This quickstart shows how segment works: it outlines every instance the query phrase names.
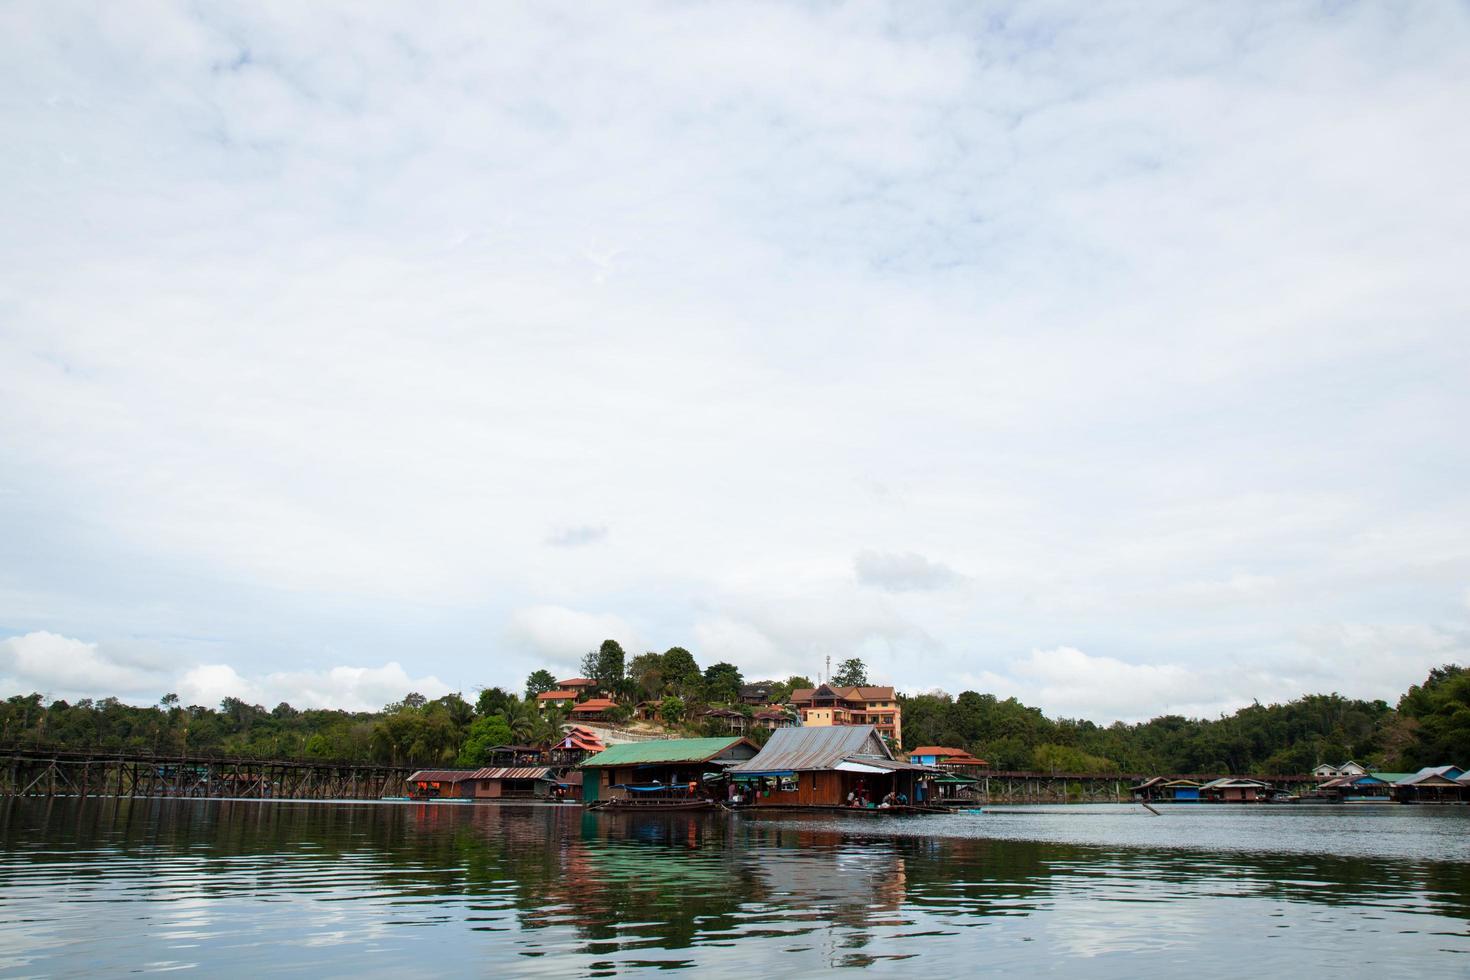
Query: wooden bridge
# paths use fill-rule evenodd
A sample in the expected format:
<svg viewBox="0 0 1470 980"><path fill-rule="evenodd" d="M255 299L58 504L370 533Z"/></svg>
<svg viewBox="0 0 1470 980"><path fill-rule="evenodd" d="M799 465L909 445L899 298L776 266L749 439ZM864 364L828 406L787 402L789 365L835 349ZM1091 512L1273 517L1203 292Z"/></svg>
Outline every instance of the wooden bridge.
<svg viewBox="0 0 1470 980"><path fill-rule="evenodd" d="M0 747L0 796L147 797L363 800L405 795L410 767L326 760L270 760L202 755L163 755L132 751L63 749L32 746Z"/></svg>
<svg viewBox="0 0 1470 980"><path fill-rule="evenodd" d="M1160 774L1167 780L1186 779L1200 783L1237 774L1219 773L1166 774L1156 773L1078 773L1023 771L992 771L977 774L973 794L985 802L1016 803L1119 802L1132 800L1130 788ZM1275 788L1295 792L1316 786L1314 778L1308 774L1246 777L1269 783Z"/></svg>

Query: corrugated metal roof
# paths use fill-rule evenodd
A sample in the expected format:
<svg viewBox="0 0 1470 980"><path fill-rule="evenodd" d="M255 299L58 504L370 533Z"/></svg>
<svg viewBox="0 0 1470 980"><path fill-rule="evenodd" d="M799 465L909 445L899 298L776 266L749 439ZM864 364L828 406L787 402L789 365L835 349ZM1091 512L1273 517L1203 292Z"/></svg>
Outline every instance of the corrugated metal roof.
<svg viewBox="0 0 1470 980"><path fill-rule="evenodd" d="M716 737L718 738L671 739L617 744L582 762L582 767L592 767L693 762L704 762L714 758L732 746L745 740L738 737Z"/></svg>
<svg viewBox="0 0 1470 980"><path fill-rule="evenodd" d="M885 745L881 755L873 755L873 743L882 744L873 725L858 726L832 726L777 729L757 756L732 768L732 772L762 772L828 770L850 757L862 757L866 752L868 759L892 759Z"/></svg>
<svg viewBox="0 0 1470 980"><path fill-rule="evenodd" d="M408 778L408 782L458 782L475 777L476 770L463 769L459 770L422 770L412 773Z"/></svg>
<svg viewBox="0 0 1470 980"><path fill-rule="evenodd" d="M536 780L549 778L550 772L550 767L493 767L476 770L473 774L474 779L516 779L523 780L527 779Z"/></svg>

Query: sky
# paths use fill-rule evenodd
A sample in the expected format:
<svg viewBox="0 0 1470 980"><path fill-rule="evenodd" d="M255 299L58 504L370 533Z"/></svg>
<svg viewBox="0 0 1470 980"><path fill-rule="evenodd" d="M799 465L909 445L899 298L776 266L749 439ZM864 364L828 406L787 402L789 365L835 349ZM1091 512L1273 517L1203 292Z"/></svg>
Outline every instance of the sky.
<svg viewBox="0 0 1470 980"><path fill-rule="evenodd" d="M873 681L911 692L981 690L1096 722L1217 713L1321 691L1392 701L1436 664L1470 662L1470 11L1466 3L454 4L17 2L0 7L0 695L250 702L374 709L405 694L520 687L542 665L565 677L605 637L634 653L684 645L704 664L727 659L750 677L819 676L827 659L863 658Z"/></svg>

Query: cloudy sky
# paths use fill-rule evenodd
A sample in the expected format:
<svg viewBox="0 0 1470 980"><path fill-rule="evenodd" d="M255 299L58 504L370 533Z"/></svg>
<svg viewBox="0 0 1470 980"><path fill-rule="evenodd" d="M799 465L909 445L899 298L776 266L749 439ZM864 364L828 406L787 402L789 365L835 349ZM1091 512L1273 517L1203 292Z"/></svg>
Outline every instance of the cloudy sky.
<svg viewBox="0 0 1470 980"><path fill-rule="evenodd" d="M983 689L1099 721L1218 711L1318 690L1392 699L1434 664L1470 660L1470 10L1461 3L579 4L20 3L0 5L0 691L87 695L376 707L403 694L517 685L539 665L570 672L582 652L611 635L633 652L679 644L757 675L818 674L825 656L865 658L875 679L910 691Z"/></svg>

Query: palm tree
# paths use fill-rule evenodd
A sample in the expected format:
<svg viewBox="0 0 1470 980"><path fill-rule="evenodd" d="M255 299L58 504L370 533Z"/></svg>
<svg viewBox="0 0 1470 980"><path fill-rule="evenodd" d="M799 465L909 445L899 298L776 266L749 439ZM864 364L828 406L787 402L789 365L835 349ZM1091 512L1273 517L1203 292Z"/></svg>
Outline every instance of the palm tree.
<svg viewBox="0 0 1470 980"><path fill-rule="evenodd" d="M539 722L535 708L528 702L512 697L504 708L499 712L517 743L523 743L533 735Z"/></svg>
<svg viewBox="0 0 1470 980"><path fill-rule="evenodd" d="M569 716L567 709L559 706L549 706L540 713L534 733L534 740L539 744L551 744L559 739L563 728Z"/></svg>

